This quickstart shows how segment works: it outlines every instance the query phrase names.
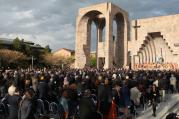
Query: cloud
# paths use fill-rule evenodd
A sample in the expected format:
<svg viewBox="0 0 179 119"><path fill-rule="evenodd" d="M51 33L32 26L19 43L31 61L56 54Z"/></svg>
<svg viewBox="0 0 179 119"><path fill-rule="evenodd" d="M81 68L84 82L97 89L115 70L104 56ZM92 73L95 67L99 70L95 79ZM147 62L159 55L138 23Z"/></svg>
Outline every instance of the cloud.
<svg viewBox="0 0 179 119"><path fill-rule="evenodd" d="M21 19L33 19L34 17L33 12L32 14L32 10L26 10L28 11L23 11L17 12L14 14L14 18Z"/></svg>
<svg viewBox="0 0 179 119"><path fill-rule="evenodd" d="M129 12L130 19L144 18L149 17L164 15L173 14L179 13L179 1L177 0L119 0L45 0L47 1L41 0L0 0L0 37L14 38L17 36L24 38L26 40L31 40L38 44L44 46L49 44L52 49L56 50L63 47L74 49L75 47L75 37L76 17L78 14L78 10L79 8L88 6L99 3L106 2L111 2L122 8L128 12ZM95 49L95 42L92 41L92 48Z"/></svg>
<svg viewBox="0 0 179 119"><path fill-rule="evenodd" d="M23 28L35 27L35 26L39 24L37 23L30 22L22 25L19 26Z"/></svg>

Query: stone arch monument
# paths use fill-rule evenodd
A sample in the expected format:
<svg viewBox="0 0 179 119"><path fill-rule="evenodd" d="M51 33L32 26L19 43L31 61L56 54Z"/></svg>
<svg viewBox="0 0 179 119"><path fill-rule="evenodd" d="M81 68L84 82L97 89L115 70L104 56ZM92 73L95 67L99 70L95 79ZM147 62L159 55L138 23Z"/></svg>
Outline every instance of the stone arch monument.
<svg viewBox="0 0 179 119"><path fill-rule="evenodd" d="M97 64L97 68L105 68L122 67L127 65L127 44L129 37L128 38L129 34L128 35L129 28L128 13L120 8L116 6L111 3L104 3L96 5L95 5L80 9L79 12L77 19L76 26L76 38L75 59L75 67L77 68L81 68L88 67L90 64L90 58L91 36L91 26L92 22L94 22L96 26L97 30L97 37L96 52ZM114 37L114 33L113 29L114 21L116 22L116 37ZM102 34L102 32L105 27L105 34L104 39L102 39L104 34Z"/></svg>

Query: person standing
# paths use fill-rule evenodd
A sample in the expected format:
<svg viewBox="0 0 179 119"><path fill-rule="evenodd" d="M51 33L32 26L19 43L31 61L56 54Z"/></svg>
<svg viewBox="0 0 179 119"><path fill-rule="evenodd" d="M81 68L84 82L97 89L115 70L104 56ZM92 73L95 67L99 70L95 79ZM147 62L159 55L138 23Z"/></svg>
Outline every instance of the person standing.
<svg viewBox="0 0 179 119"><path fill-rule="evenodd" d="M46 100L47 99L48 85L45 80L45 78L43 74L40 76L40 78L37 89L38 89L38 94L39 92L38 98L43 99L41 100Z"/></svg>
<svg viewBox="0 0 179 119"><path fill-rule="evenodd" d="M69 96L67 90L64 90L62 96L59 101L61 106L63 107L64 114L61 115L65 118L63 119L67 119L69 114L69 110L68 97Z"/></svg>
<svg viewBox="0 0 179 119"><path fill-rule="evenodd" d="M109 81L110 80L106 79L105 78L104 83L101 83L98 88L98 99L99 107L98 107L100 112L104 115L104 119L107 119L109 112L112 101L112 90L110 84L109 86Z"/></svg>
<svg viewBox="0 0 179 119"><path fill-rule="evenodd" d="M130 89L128 87L128 83L125 79L124 84L121 89L123 98L124 98L124 110L123 110L125 118L129 117L128 116L128 107L131 106L130 93Z"/></svg>
<svg viewBox="0 0 179 119"><path fill-rule="evenodd" d="M150 92L152 103L153 116L156 117L156 109L159 96L159 91L156 86L154 83L152 86L151 94Z"/></svg>
<svg viewBox="0 0 179 119"><path fill-rule="evenodd" d="M130 89L130 96L132 104L131 107L131 111L134 115L136 112L135 111L135 107L140 105L141 92L138 90L137 85L135 86L134 87Z"/></svg>
<svg viewBox="0 0 179 119"><path fill-rule="evenodd" d="M174 92L175 90L176 92L176 78L173 73L170 78L170 89L173 94Z"/></svg>
<svg viewBox="0 0 179 119"><path fill-rule="evenodd" d="M26 90L24 98L20 103L20 105L18 113L18 119L35 119L35 116L34 116L36 108L35 109L34 100L35 93L33 89L27 89L27 92Z"/></svg>
<svg viewBox="0 0 179 119"><path fill-rule="evenodd" d="M95 119L96 108L94 102L91 97L91 93L89 89L85 90L85 91L84 95L80 101L79 108L79 119Z"/></svg>
<svg viewBox="0 0 179 119"><path fill-rule="evenodd" d="M18 119L18 114L19 104L21 100L21 98L19 94L19 91L16 87L15 90L13 94L11 96L9 93L5 99L5 103L9 105L9 109L8 112L9 110L9 114L7 118L8 119ZM13 90L12 88L11 90Z"/></svg>

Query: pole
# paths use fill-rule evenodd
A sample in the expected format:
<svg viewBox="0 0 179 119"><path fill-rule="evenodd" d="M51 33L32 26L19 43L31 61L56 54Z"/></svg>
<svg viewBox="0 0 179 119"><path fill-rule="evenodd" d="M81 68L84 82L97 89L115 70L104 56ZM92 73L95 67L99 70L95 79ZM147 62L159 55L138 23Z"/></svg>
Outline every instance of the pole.
<svg viewBox="0 0 179 119"><path fill-rule="evenodd" d="M33 60L33 55L32 57L32 70L33 68L34 63Z"/></svg>
<svg viewBox="0 0 179 119"><path fill-rule="evenodd" d="M0 57L0 69L2 66L2 59Z"/></svg>

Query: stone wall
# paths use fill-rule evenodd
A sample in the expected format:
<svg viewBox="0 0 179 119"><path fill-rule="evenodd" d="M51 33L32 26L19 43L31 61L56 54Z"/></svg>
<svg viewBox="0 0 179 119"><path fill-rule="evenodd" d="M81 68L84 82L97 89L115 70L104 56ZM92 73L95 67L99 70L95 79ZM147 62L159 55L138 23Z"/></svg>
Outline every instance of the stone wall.
<svg viewBox="0 0 179 119"><path fill-rule="evenodd" d="M131 27L131 38L128 44L128 50L131 51L132 56L134 56L138 54L139 49L143 43L147 35L150 33L160 32L167 45L169 46L172 52L172 54L176 57L171 56L170 53L167 52L165 57L167 57L167 60L172 62L179 63L179 47L175 47L174 44L179 43L179 14L175 14L177 15L162 16L150 18L141 19L137 19L138 26L140 26L141 27L137 29L137 35L138 39L136 41L135 38L135 29L132 27L135 26L135 20L133 20L132 19L130 29ZM159 42L155 44L158 44L158 46L162 47L159 40ZM157 55L159 53L158 49L157 51ZM156 46L156 48L160 48L158 47ZM133 61L132 59L132 63L134 63ZM153 50L155 50L154 47Z"/></svg>

